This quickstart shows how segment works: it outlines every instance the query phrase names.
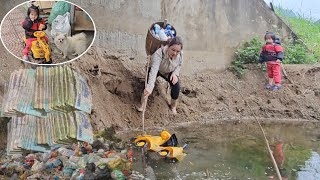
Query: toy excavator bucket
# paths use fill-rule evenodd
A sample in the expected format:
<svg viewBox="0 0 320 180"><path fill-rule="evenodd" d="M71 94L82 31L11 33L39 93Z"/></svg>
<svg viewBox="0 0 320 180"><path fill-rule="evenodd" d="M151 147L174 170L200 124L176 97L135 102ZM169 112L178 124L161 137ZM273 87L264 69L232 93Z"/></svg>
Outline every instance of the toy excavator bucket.
<svg viewBox="0 0 320 180"><path fill-rule="evenodd" d="M162 148L160 146L169 140L171 136L167 131L162 131L160 136L144 135L138 136L134 142L137 147L144 147L146 146L148 150L158 151Z"/></svg>
<svg viewBox="0 0 320 180"><path fill-rule="evenodd" d="M137 142L136 145L136 146L141 147L142 147L148 143L144 141L139 141L141 142Z"/></svg>
<svg viewBox="0 0 320 180"><path fill-rule="evenodd" d="M180 161L183 160L183 159L186 155L187 154L183 152L184 147L162 147L162 148L158 153L159 155L163 157L167 157L171 159L176 159Z"/></svg>
<svg viewBox="0 0 320 180"><path fill-rule="evenodd" d="M40 38L45 36L45 32L41 31L35 31L34 34L34 36L38 38L39 37Z"/></svg>

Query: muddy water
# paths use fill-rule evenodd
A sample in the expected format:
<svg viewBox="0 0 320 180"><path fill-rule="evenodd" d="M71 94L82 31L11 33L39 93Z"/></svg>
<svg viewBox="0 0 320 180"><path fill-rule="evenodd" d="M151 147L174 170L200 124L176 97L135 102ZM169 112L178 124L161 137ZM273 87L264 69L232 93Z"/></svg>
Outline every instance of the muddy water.
<svg viewBox="0 0 320 180"><path fill-rule="evenodd" d="M272 179L275 174L273 167L260 131L254 122L246 123L225 122L217 124L195 125L172 128L166 130L177 135L180 145L187 143L188 145L185 151L187 155L183 161L173 163L168 160L162 158L153 152L149 152L143 155L140 149L135 149L134 168L134 173L137 179L141 178L160 179ZM282 139L285 160L281 170L282 174L290 179L309 180L316 179L320 179L320 123L271 123L263 125L267 135L270 144L273 146L278 139ZM148 130L147 134L157 135L161 132L157 131ZM134 132L129 136L136 136L142 132Z"/></svg>

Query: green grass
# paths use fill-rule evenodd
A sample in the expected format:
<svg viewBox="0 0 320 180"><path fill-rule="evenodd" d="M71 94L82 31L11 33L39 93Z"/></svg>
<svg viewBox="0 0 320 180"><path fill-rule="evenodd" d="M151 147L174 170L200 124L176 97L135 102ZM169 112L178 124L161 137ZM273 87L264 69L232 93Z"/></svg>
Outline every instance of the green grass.
<svg viewBox="0 0 320 180"><path fill-rule="evenodd" d="M299 38L301 38L311 52L315 54L315 56L319 58L320 56L320 24L314 22L309 19L305 19L300 17L292 17L286 16L286 10L280 7L276 7L275 10L276 10L276 14L280 16L297 34Z"/></svg>
<svg viewBox="0 0 320 180"><path fill-rule="evenodd" d="M285 56L283 62L285 64L312 64L318 62L320 59L320 24L311 21L306 19L300 18L297 16L286 16L288 10L277 7L276 12L297 34L300 39L294 41L292 38L284 39L278 34L276 35L282 39L282 46L284 47L284 52ZM262 45L266 43L263 40L259 39L258 34L256 37L246 42L236 49L235 54L235 58L231 65L229 69L233 72L240 78L244 76L246 72L246 64L258 63L260 53ZM273 29L274 32L282 32L278 29ZM265 66L259 66L264 70L265 70Z"/></svg>

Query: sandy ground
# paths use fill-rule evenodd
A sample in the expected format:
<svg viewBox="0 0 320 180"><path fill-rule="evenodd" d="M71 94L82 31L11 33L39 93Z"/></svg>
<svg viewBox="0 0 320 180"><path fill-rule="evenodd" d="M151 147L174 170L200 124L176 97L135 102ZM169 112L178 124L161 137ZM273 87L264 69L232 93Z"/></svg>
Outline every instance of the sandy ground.
<svg viewBox="0 0 320 180"><path fill-rule="evenodd" d="M246 119L253 119L254 114L259 118L273 120L282 119L309 120L320 121L320 85L317 79L320 79L320 65L283 65L292 83L288 79L283 79L283 89L277 92L269 91L264 89L264 85L266 81L266 74L254 65L250 65L247 75L243 79L239 79L231 72L227 70L220 73L206 72L198 73L193 76L187 76L182 73L181 78L182 92L179 99L178 115L174 116L169 109L167 103L170 97L166 92L167 84L162 81L158 82L157 86L148 101L145 124L146 128L165 128L179 124L184 124L192 122L227 121L227 120L240 121L246 121ZM92 114L93 124L96 129L100 129L113 125L119 130L137 129L141 128L141 113L136 111L136 106L138 106L140 101L140 95L144 86L144 64L140 64L134 59L118 52L111 52L105 49L97 48L92 48L89 52L70 65L75 69L83 74L88 80L88 82L92 89L94 106ZM242 94L246 101L245 103L241 95ZM253 114L250 110L251 107Z"/></svg>

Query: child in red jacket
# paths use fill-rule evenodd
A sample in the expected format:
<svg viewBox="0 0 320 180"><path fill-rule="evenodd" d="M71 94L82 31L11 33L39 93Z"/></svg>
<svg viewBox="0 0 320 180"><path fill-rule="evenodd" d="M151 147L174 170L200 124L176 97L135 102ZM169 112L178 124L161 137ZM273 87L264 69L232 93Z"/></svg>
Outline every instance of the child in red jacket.
<svg viewBox="0 0 320 180"><path fill-rule="evenodd" d="M280 40L276 38L275 34L271 32L267 32L265 36L265 39L266 43L262 48L259 61L261 63L266 62L267 66L267 72L269 80L268 79L268 84L266 85L266 89L277 90L281 89L281 71L280 73L281 67L281 63L284 57L283 49L280 43Z"/></svg>
<svg viewBox="0 0 320 180"><path fill-rule="evenodd" d="M43 19L39 17L40 10L39 9L37 6L31 5L28 9L27 13L27 17L25 19L22 23L22 26L25 30L26 42L26 46L23 51L23 60L28 61L28 53L31 48L32 44L32 41L36 40L36 37L34 36L34 32L37 31L45 30L47 27L45 24ZM46 37L44 37L46 42L48 43L48 38Z"/></svg>

